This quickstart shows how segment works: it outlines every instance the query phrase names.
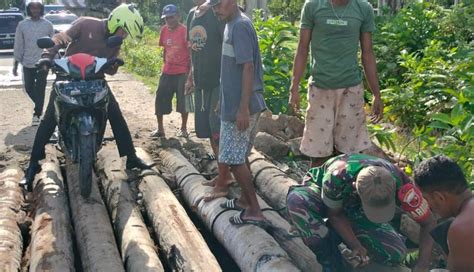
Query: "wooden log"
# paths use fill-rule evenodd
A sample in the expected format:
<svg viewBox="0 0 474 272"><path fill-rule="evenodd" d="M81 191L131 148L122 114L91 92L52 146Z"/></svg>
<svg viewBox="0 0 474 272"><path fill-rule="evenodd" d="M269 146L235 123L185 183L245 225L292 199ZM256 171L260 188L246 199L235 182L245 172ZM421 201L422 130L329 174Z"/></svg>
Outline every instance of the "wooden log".
<svg viewBox="0 0 474 272"><path fill-rule="evenodd" d="M268 204L259 196L257 194L257 199L261 208L263 210L264 215L272 225L273 227L267 231L289 255L298 268L304 271L319 272L323 270L317 261L316 256L304 243L300 237L290 237L288 233L290 229L290 225L276 210L272 210ZM230 188L230 197L237 198L240 190L235 190L235 188Z"/></svg>
<svg viewBox="0 0 474 272"><path fill-rule="evenodd" d="M286 206L286 197L290 186L298 185L298 183L280 170L273 164L265 159L266 158L254 149L252 153L249 157L250 167L258 192L267 203L275 209L280 209Z"/></svg>
<svg viewBox="0 0 474 272"><path fill-rule="evenodd" d="M104 198L111 217L114 228L121 251L122 258L125 262L127 272L140 272L165 271L157 254L157 249L144 223L139 209L136 205L127 181L128 177L124 170L121 158L119 156L115 146L111 147L105 147L99 152L98 157L97 167L102 185Z"/></svg>
<svg viewBox="0 0 474 272"><path fill-rule="evenodd" d="M208 228L224 246L239 266L242 271L300 271L292 262L287 254L269 234L264 230L254 225L234 226L229 222L229 218L234 215L237 211L230 211L222 212L223 210L219 205L226 199L222 198L209 202L202 201L203 195L212 188L200 184L205 180L193 166L181 154L177 149L168 149L159 151L159 155L164 168L175 174L187 204L195 209L198 215Z"/></svg>
<svg viewBox="0 0 474 272"><path fill-rule="evenodd" d="M149 174L145 174L139 185L139 189L142 194L147 213L151 220L162 250L165 254L169 262L169 266L174 270L181 271L221 271L220 266L208 247L204 239L194 225L177 199L163 179L149 171ZM137 148L137 155L141 158L150 161L149 156L141 149Z"/></svg>
<svg viewBox="0 0 474 272"><path fill-rule="evenodd" d="M19 168L9 168L0 174L0 271L19 271L22 256L23 242L21 232L18 223L20 209L24 200L22 191L19 185L19 181L23 178L24 174Z"/></svg>
<svg viewBox="0 0 474 272"><path fill-rule="evenodd" d="M89 271L93 272L98 271L125 271L120 257L111 225L109 219L108 214L100 195L95 176L92 182L92 189L89 198L85 199L80 195L78 172L78 164L67 163L66 168L68 189L75 234L84 271Z"/></svg>
<svg viewBox="0 0 474 272"><path fill-rule="evenodd" d="M49 272L75 271L74 262L73 244L71 235L72 231L68 206L68 201L65 190L64 183L56 152L53 146L47 146L46 151L46 157L42 164L42 171L36 175L34 183L34 193L36 197L32 228L30 249L31 253L29 271L51 271Z"/></svg>

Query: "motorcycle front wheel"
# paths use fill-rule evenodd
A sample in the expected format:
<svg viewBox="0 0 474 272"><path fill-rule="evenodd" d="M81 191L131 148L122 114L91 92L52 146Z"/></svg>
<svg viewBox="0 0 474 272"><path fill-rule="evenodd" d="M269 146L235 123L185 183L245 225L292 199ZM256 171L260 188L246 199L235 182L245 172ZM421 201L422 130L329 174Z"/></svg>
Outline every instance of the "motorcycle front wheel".
<svg viewBox="0 0 474 272"><path fill-rule="evenodd" d="M80 192L83 198L88 198L91 192L92 182L93 167L95 160L95 143L96 139L94 134L87 135L80 135L79 154L79 176L80 180L79 181Z"/></svg>

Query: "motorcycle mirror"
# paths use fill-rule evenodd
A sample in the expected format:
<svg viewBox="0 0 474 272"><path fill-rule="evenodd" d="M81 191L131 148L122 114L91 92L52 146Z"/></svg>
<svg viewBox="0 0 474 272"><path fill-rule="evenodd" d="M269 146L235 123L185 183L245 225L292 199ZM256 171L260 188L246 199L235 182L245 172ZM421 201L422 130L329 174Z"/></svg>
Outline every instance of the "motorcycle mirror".
<svg viewBox="0 0 474 272"><path fill-rule="evenodd" d="M123 38L119 36L112 36L107 39L107 47L112 48L121 46L123 42Z"/></svg>
<svg viewBox="0 0 474 272"><path fill-rule="evenodd" d="M55 45L53 41L50 37L42 37L37 40L37 46L42 49L50 48L54 46Z"/></svg>

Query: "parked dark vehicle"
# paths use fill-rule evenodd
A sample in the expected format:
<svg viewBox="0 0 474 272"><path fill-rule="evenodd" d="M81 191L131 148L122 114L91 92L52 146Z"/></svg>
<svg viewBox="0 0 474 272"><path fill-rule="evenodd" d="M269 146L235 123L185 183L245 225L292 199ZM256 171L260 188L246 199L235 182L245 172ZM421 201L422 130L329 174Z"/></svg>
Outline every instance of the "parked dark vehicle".
<svg viewBox="0 0 474 272"><path fill-rule="evenodd" d="M45 14L50 12L53 11L61 11L65 10L65 6L64 5L56 4L47 4L44 6L44 10Z"/></svg>
<svg viewBox="0 0 474 272"><path fill-rule="evenodd" d="M56 80L53 85L53 90L57 95L55 102L55 114L59 132L59 143L66 156L66 160L78 165L79 185L82 197L86 198L90 195L93 170L97 152L101 146L107 120L107 108L109 100L109 88L106 81L103 77L103 72L113 64L124 65L123 61L117 58L111 59L100 58L84 53L80 53L53 60L51 69L56 75ZM37 45L41 48L49 48L55 45L50 37L38 39ZM122 42L122 38L114 36L108 39L108 47L118 47Z"/></svg>
<svg viewBox="0 0 474 272"><path fill-rule="evenodd" d="M0 49L13 49L14 46L15 34L18 23L24 19L23 15L19 12L5 11L0 11Z"/></svg>
<svg viewBox="0 0 474 272"><path fill-rule="evenodd" d="M53 11L43 16L45 17L44 18L52 23L55 33L61 32L65 31L70 28L73 22L77 19L78 19L78 16L68 11L63 11L59 12Z"/></svg>

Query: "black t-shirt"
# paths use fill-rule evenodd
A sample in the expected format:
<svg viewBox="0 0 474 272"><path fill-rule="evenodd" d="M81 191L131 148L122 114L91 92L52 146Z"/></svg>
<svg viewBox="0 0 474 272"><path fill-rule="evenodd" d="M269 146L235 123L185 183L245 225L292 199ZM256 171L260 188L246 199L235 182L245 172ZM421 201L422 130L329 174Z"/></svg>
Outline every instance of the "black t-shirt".
<svg viewBox="0 0 474 272"><path fill-rule="evenodd" d="M188 39L191 46L194 81L197 89L211 89L218 86L220 81L220 74L222 47L223 35L225 24L219 21L211 9L207 10L204 15L199 17L195 16L195 8L190 11L187 19Z"/></svg>

